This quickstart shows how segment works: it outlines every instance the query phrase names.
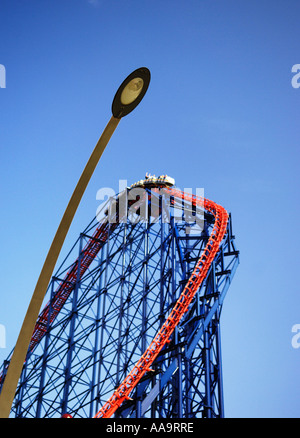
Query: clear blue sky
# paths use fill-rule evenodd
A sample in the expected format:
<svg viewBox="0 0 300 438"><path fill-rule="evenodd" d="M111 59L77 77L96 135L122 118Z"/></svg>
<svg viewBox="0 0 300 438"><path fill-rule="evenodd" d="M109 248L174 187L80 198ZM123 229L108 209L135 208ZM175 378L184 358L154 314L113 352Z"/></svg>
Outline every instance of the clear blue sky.
<svg viewBox="0 0 300 438"><path fill-rule="evenodd" d="M297 279L299 268L299 192L300 88L292 88L292 66L300 63L300 3L296 0L209 0L50 0L1 0L0 19L0 63L6 68L6 88L0 88L0 178L1 182L0 323L6 327L6 348L0 348L1 364L13 347L48 249L70 196L88 158L110 116L111 100L120 83L135 68L146 66L151 70L152 78L148 92L140 106L120 123L92 178L70 230L63 252L67 251L94 215L99 204L95 197L99 188L111 187L117 191L119 179L127 179L131 183L143 177L146 172L172 175L181 189L203 187L205 196L224 206L232 215L236 243L241 253L241 262L224 304L222 315L222 337L225 413L229 417L300 417L300 350L292 347L292 326L300 323L300 290Z"/></svg>

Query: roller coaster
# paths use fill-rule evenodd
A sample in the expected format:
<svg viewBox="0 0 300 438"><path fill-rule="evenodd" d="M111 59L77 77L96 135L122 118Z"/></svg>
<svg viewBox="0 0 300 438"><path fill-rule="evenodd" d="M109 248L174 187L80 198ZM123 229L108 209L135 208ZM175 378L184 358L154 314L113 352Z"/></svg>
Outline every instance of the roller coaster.
<svg viewBox="0 0 300 438"><path fill-rule="evenodd" d="M59 417L67 414L74 417L115 418L188 418L224 416L224 405L221 351L220 317L224 299L239 263L239 253L235 245L231 217L223 207L208 199L187 193L176 188L174 179L165 175L156 178L148 175L105 202L97 215L81 234L53 277L48 288L48 299L37 319L11 411L11 417ZM2 365L0 387L3 383L10 360L11 354Z"/></svg>

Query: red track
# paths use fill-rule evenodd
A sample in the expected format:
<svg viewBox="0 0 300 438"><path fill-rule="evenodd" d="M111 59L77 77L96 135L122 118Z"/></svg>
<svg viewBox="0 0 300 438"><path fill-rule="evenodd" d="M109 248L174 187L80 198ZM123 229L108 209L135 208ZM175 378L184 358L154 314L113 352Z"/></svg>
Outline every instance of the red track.
<svg viewBox="0 0 300 438"><path fill-rule="evenodd" d="M191 275L184 289L171 312L163 325L144 353L131 371L109 399L97 413L94 418L110 418L118 408L129 395L145 373L150 370L151 365L159 353L166 344L170 342L169 338L182 317L186 313L191 302L196 292L204 280L213 261L219 249L220 244L226 232L228 215L225 209L211 201L191 195L188 195L178 190L172 188L167 190L172 196L184 199L203 208L213 214L215 218L215 224L206 246Z"/></svg>
<svg viewBox="0 0 300 438"><path fill-rule="evenodd" d="M91 238L83 249L79 257L72 266L64 279L56 291L50 308L50 302L48 303L40 314L36 323L34 331L29 346L29 350L33 351L44 335L47 329L48 323L50 326L62 308L70 294L74 289L79 277L80 280L92 262L107 239L109 228L108 222L104 222L98 227ZM78 273L78 263L80 263L80 269ZM113 224L110 229L115 226L118 224Z"/></svg>
<svg viewBox="0 0 300 438"><path fill-rule="evenodd" d="M111 233L118 225L118 218L116 218L116 222L110 225L107 221L100 224L96 229L93 235L89 240L78 258L73 264L63 280L61 282L54 294L54 296L50 307L50 301L46 305L39 315L30 342L28 351L32 352L42 339L46 332L48 325L51 325L64 305L67 299L75 287L78 280L80 280L100 250L106 241L110 230ZM2 382L3 374L0 374L0 383ZM78 263L80 268L78 273ZM8 369L8 363L5 368Z"/></svg>

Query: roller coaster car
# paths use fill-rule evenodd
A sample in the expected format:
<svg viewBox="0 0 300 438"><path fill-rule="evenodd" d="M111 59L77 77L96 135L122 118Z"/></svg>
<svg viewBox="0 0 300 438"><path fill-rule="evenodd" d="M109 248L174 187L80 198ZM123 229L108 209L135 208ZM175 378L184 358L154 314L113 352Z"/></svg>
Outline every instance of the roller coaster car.
<svg viewBox="0 0 300 438"><path fill-rule="evenodd" d="M157 177L151 175L147 173L144 180L140 180L129 187L126 189L130 191L133 188L152 188L171 187L175 185L175 179L171 177L166 175L162 175ZM125 192L121 192L117 197L115 200L116 204L116 210L118 213L118 208L120 199L122 196L126 196ZM105 216L107 216L108 215L109 209L108 209L104 212ZM173 205L175 200L171 199L171 200L171 205ZM132 204L137 200L133 201L133 200L129 203ZM136 198L139 199L139 196Z"/></svg>
<svg viewBox="0 0 300 438"><path fill-rule="evenodd" d="M156 177L147 173L144 180L141 180L131 185L130 188L140 187L144 188L165 187L170 187L175 185L175 179L167 175L163 175Z"/></svg>

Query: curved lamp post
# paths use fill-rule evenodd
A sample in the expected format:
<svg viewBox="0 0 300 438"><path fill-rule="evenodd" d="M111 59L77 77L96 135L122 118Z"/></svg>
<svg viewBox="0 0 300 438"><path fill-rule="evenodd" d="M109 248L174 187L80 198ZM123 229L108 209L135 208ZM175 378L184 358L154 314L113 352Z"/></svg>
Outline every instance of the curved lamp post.
<svg viewBox="0 0 300 438"><path fill-rule="evenodd" d="M147 68L143 67L131 73L123 82L117 91L112 104L112 116L104 130L95 147L79 179L62 218L44 263L23 322L5 378L0 396L0 418L5 418L9 417L10 412L22 369L28 351L29 345L44 297L64 241L76 211L91 177L112 135L121 119L132 111L140 102L146 93L150 80L150 73Z"/></svg>

